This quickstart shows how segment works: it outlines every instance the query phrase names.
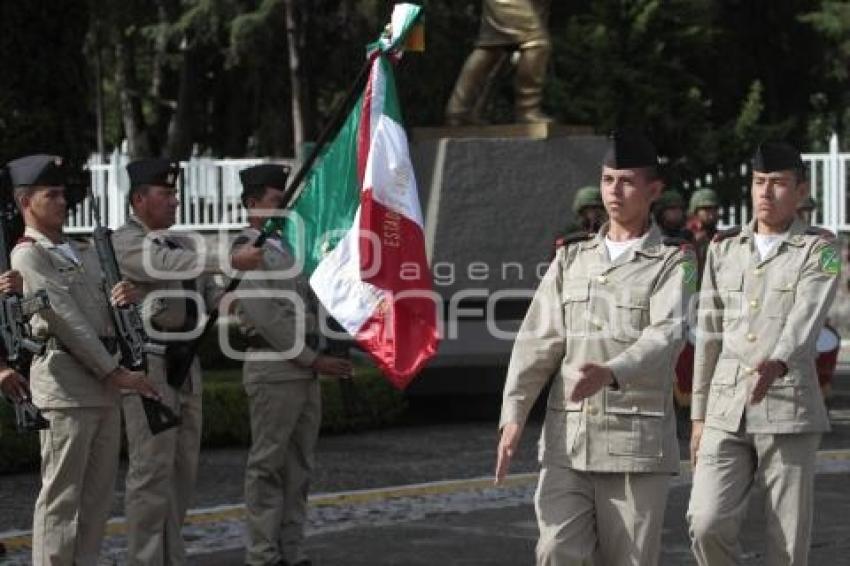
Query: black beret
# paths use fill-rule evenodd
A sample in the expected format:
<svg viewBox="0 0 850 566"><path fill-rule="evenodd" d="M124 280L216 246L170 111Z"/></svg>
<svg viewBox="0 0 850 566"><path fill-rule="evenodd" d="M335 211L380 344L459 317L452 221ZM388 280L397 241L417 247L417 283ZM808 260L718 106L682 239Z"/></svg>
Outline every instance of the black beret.
<svg viewBox="0 0 850 566"><path fill-rule="evenodd" d="M240 171L240 179L244 188L257 187L270 187L281 190L286 190L288 176L291 168L285 165L273 164L262 164L246 168Z"/></svg>
<svg viewBox="0 0 850 566"><path fill-rule="evenodd" d="M171 188L175 188L180 172L179 163L173 160L160 158L138 160L130 163L126 166L130 182L131 187L135 187L148 185L163 186Z"/></svg>
<svg viewBox="0 0 850 566"><path fill-rule="evenodd" d="M36 154L19 158L8 163L7 166L11 182L14 187L29 186L63 186L66 182L66 171L62 157L42 154Z"/></svg>
<svg viewBox="0 0 850 566"><path fill-rule="evenodd" d="M789 144L782 142L764 142L759 145L754 154L752 160L752 170L760 172L767 173L788 170L803 170L803 162L799 151Z"/></svg>
<svg viewBox="0 0 850 566"><path fill-rule="evenodd" d="M656 167L658 163L657 151L653 143L642 133L636 130L617 130L610 135L608 141L608 148L604 158L603 165L615 169L634 169L648 167Z"/></svg>

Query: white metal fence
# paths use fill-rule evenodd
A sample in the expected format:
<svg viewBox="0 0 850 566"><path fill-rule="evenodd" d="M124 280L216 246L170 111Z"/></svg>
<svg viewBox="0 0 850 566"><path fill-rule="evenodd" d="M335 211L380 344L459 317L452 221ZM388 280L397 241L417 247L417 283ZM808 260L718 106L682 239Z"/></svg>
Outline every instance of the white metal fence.
<svg viewBox="0 0 850 566"><path fill-rule="evenodd" d="M245 214L239 198L242 190L238 175L241 169L272 160L264 159L215 159L203 157L195 157L180 163L182 172L178 186L180 202L176 228L199 230L239 229L245 226ZM836 232L850 232L850 222L848 218L847 187L848 164L850 153L841 153L836 134L830 138L828 153L807 153L802 156L808 166L812 195L818 203L813 223ZM99 202L102 223L113 228L125 223L128 211L127 196L130 184L126 173L127 155L115 150L106 164L94 159L89 161L92 189ZM752 216L749 180L749 164L744 164L732 170L720 169L683 185L688 192L704 186L731 185L735 193L725 211L723 225L734 225L748 222ZM89 233L93 227L92 209L87 199L69 215L65 230L70 233ZM276 163L294 165L295 159L275 159Z"/></svg>
<svg viewBox="0 0 850 566"><path fill-rule="evenodd" d="M816 225L838 232L850 232L850 220L847 215L848 207L847 199L848 169L847 165L850 160L850 153L841 153L837 135L833 134L830 139L828 153L805 153L802 157L808 168L811 196L818 202L813 221ZM738 169L724 171L721 167L717 172L685 184L684 188L689 191L704 187L713 187L719 184L731 184L739 189L733 197L730 204L725 207L724 225L729 226L746 223L752 218L749 173L749 164L742 164Z"/></svg>
<svg viewBox="0 0 850 566"><path fill-rule="evenodd" d="M176 229L204 230L239 229L246 225L245 213L240 201L242 188L238 172L247 167L266 162L294 165L294 159L215 159L203 157L194 157L189 160L180 163L181 175L178 182L179 206ZM129 157L116 149L106 164L94 157L88 162L92 191L98 201L102 224L115 229L126 221L129 208L127 196L129 191L129 181L126 170ZM94 226L93 213L90 201L86 198L83 203L71 211L66 226L66 233L90 233Z"/></svg>

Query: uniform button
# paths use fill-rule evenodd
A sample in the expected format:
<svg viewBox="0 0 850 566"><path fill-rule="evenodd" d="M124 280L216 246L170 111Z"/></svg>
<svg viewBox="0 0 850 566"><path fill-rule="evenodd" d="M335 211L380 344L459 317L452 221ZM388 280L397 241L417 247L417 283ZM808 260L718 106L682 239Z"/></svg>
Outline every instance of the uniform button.
<svg viewBox="0 0 850 566"><path fill-rule="evenodd" d="M640 410L639 409L637 406L632 406L631 408L631 412L636 413Z"/></svg>
<svg viewBox="0 0 850 566"><path fill-rule="evenodd" d="M597 281L601 284L606 284L608 280L606 276L604 275L600 275L597 277Z"/></svg>
<svg viewBox="0 0 850 566"><path fill-rule="evenodd" d="M757 338L755 334L751 333L749 333L748 335L747 333L746 339L751 342L755 342Z"/></svg>
<svg viewBox="0 0 850 566"><path fill-rule="evenodd" d="M588 413L591 415L595 415L598 413L598 409L592 406L588 408Z"/></svg>
<svg viewBox="0 0 850 566"><path fill-rule="evenodd" d="M744 367L743 369L745 373L749 374L750 373L753 371L753 368L749 367Z"/></svg>
<svg viewBox="0 0 850 566"><path fill-rule="evenodd" d="M753 272L755 276L756 275L761 275L763 272L763 268L755 268Z"/></svg>
<svg viewBox="0 0 850 566"><path fill-rule="evenodd" d="M754 299L750 301L750 307L753 309L758 309L759 307L759 301L756 299Z"/></svg>
<svg viewBox="0 0 850 566"><path fill-rule="evenodd" d="M599 329L603 328L603 323L596 319L592 319L591 323L593 327Z"/></svg>

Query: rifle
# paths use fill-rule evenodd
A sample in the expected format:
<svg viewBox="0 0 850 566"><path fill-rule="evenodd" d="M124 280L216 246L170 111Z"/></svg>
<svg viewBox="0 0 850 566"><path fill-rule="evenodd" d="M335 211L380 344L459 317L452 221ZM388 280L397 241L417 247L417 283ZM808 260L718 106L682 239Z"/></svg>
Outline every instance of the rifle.
<svg viewBox="0 0 850 566"><path fill-rule="evenodd" d="M45 349L45 343L33 338L27 321L30 316L50 306L47 291L39 290L30 298L24 299L17 293L0 295L0 338L8 366L27 378L33 355L41 355ZM16 428L19 433L32 432L49 428L49 423L28 397L23 400L13 402L15 414ZM15 218L17 211L14 201L6 199L0 206L0 274L10 270L10 249L8 243L10 231L10 224Z"/></svg>
<svg viewBox="0 0 850 566"><path fill-rule="evenodd" d="M145 332L143 322L137 305L112 306L110 301L110 310L120 353L120 365L132 371L147 371L146 352L152 347ZM91 202L95 226L92 236L102 271L104 292L109 300L109 292L122 278L111 238L112 230L101 225L98 205L89 185L86 189ZM142 406L151 431L154 435L179 425L182 420L168 406L157 400L141 395Z"/></svg>

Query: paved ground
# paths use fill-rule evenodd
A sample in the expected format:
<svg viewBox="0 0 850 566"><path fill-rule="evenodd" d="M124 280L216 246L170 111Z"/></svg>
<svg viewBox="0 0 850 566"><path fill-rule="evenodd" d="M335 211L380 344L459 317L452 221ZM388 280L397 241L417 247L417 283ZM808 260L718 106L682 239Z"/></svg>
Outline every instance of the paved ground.
<svg viewBox="0 0 850 566"><path fill-rule="evenodd" d="M317 566L455 564L508 565L531 564L536 534L531 498L535 477L535 444L540 425L529 426L510 486L496 489L489 484L496 436L493 422L472 422L409 426L358 434L323 437L321 443L309 519L309 551ZM240 505L245 450L217 450L204 453L196 508L185 530L193 565L241 565L244 509ZM850 449L850 376L843 375L838 382L839 401L832 413L834 432L824 438L818 466L816 517L811 564L850 565ZM2 564L27 564L30 514L38 483L36 474L0 477L0 538L10 550ZM690 477L686 470L677 478L668 503L664 536L663 565L691 564L684 521ZM759 495L755 496L742 537L746 565L761 564L763 517ZM115 514L105 548L104 564L121 563L125 542L120 489L116 494ZM434 421L443 421L442 415L434 415Z"/></svg>

